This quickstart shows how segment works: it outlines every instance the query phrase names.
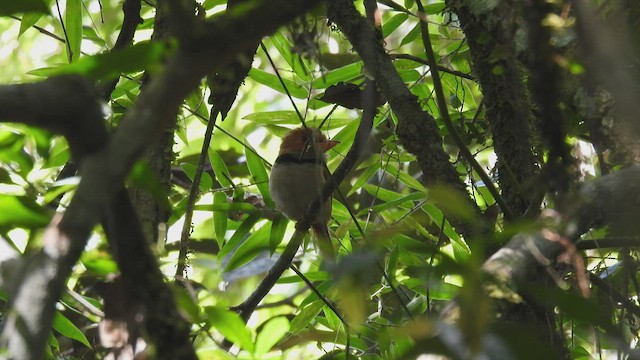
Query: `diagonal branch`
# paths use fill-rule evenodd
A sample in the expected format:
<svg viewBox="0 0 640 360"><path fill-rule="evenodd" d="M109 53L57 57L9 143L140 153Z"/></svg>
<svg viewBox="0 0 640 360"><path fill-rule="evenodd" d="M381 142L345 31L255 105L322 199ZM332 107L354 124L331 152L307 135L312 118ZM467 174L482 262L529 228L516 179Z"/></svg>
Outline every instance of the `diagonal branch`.
<svg viewBox="0 0 640 360"><path fill-rule="evenodd" d="M273 287L284 271L288 268L310 227L309 219L314 218L323 203L327 200L357 162L369 136L371 131L376 110L373 101L369 101L363 112L361 120L352 146L336 170L324 185L320 195L309 207L306 212L304 219L296 224L296 230L283 253L254 292L242 303L232 308L240 313L242 318L247 321L255 310L257 306ZM372 99L374 94L375 86L365 86L365 98Z"/></svg>
<svg viewBox="0 0 640 360"><path fill-rule="evenodd" d="M416 156L419 165L423 172L423 181L428 185L446 184L462 194L467 194L463 197L467 206L480 218L480 211L477 206L468 195L465 185L450 162L448 154L443 149L442 142L434 118L429 114L422 110L417 99L403 82L375 32L374 28L356 9L353 3L348 0L333 0L329 2L328 13L330 21L336 23L349 40L363 60L368 72L375 78L377 84L387 99L391 107L398 118L397 134L402 145L410 152ZM466 238L472 237L475 233L484 231L484 225L471 225L457 218L451 218L452 223L457 227Z"/></svg>
<svg viewBox="0 0 640 360"><path fill-rule="evenodd" d="M72 267L80 255L93 228L101 219L110 199L121 190L123 181L133 164L143 151L160 133L165 126L175 120L180 104L198 85L207 72L220 68L230 61L235 54L268 33L318 4L320 0L288 0L275 2L256 2L241 12L217 17L202 27L193 44L183 44L169 60L162 73L153 79L140 95L136 104L126 115L109 143L105 146L107 135L101 117L101 109L90 86L77 77L59 77L35 84L0 87L0 106L0 118L49 128L66 136L75 156L81 160L80 171L82 179L74 197L62 218L56 217L44 234L45 245L41 251L27 259L15 282L16 286L11 293L7 314L0 338L0 343L17 359L41 359L55 310L55 304L63 289ZM93 136L73 136L90 132ZM245 26L250 21L253 26Z"/></svg>

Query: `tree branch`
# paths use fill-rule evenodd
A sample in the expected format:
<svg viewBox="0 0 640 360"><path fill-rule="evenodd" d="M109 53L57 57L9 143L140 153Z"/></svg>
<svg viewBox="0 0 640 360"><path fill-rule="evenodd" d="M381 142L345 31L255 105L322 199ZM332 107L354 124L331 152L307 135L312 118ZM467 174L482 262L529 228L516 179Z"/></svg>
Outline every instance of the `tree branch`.
<svg viewBox="0 0 640 360"><path fill-rule="evenodd" d="M584 183L581 187L578 194L580 202L572 204L563 204L567 210L563 213L552 216L552 220L562 219L558 223L565 224L563 228L546 227L539 232L518 234L505 246L488 259L483 266L483 270L506 284L515 285L522 284L531 276L540 270L540 267L552 264L559 255L569 246L573 246L573 240L593 227L599 227L607 225L613 228L634 228L637 223L637 210L640 205L640 198L630 198L629 194L640 194L640 167L636 166L600 178L592 182ZM560 241L562 237L569 242Z"/></svg>
<svg viewBox="0 0 640 360"><path fill-rule="evenodd" d="M276 2L258 2L231 17L226 15L217 17L202 28L196 42L180 47L169 61L161 74L153 79L140 95L136 104L125 116L108 145L104 147L107 137L102 120L101 109L89 84L76 77L57 77L35 84L0 86L0 105L0 118L44 127L61 133L67 137L73 153L82 160L80 166L81 181L76 193L62 219L56 217L44 234L45 244L41 251L25 261L24 267L15 281L16 287L11 293L5 324L0 335L0 344L18 359L41 359L55 310L55 304L65 285L67 277L82 251L91 232L100 219L109 201L121 188L123 180L142 151L156 138L165 126L175 120L180 104L187 95L196 88L206 73L223 66L233 58L234 54L284 23L305 12L320 0L289 0ZM245 26L250 21L253 26Z"/></svg>
<svg viewBox="0 0 640 360"><path fill-rule="evenodd" d="M474 0L446 0L447 5L457 14L468 41L473 62L473 72L482 88L483 101L486 105L487 118L492 135L494 149L498 158L497 162L498 178L502 195L517 219L525 214L530 204L535 203L531 190L538 173L535 157L532 148L531 124L533 119L531 106L523 80L524 76L518 61L513 37L516 35L517 2L508 0L498 1L494 7L474 6ZM495 41L480 41L487 35ZM534 218L538 212L538 202L534 212Z"/></svg>
<svg viewBox="0 0 640 360"><path fill-rule="evenodd" d="M320 208L344 179L349 172L357 162L364 147L369 137L371 131L376 110L373 99L375 95L375 87L371 82L365 86L365 98L371 100L363 102L368 105L363 112L362 118L356 133L354 141L352 146L336 170L324 185L320 195L309 207L306 212L304 219L296 224L296 230L285 250L255 291L241 304L232 308L240 313L242 318L247 321L259 303L268 293L275 284L282 274L289 266L294 256L302 242L310 227L309 219L314 218Z"/></svg>
<svg viewBox="0 0 640 360"><path fill-rule="evenodd" d="M387 99L391 107L398 118L397 132L400 142L406 150L417 156L418 163L423 172L423 181L428 185L444 184L451 187L463 195L467 206L476 214L480 214L479 209L468 195L464 184L449 160L449 156L443 149L442 142L434 118L422 110L418 103L418 99L412 94L402 80L376 34L373 26L362 16L358 12L351 1L345 0L333 0L329 2L328 15L330 20L338 25L340 29L347 37L364 62L368 72L374 77L380 89ZM477 231L474 226L464 222L460 219L451 218L452 224L458 228L465 237L470 238Z"/></svg>

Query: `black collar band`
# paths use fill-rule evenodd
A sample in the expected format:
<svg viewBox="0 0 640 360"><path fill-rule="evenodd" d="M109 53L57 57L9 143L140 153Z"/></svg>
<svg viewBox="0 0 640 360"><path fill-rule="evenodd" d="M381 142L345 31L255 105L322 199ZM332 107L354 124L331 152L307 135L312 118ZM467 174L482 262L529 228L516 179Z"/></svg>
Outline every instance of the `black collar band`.
<svg viewBox="0 0 640 360"><path fill-rule="evenodd" d="M274 164L320 164L322 163L320 159L312 158L301 157L297 154L293 154L287 153L289 154L283 154L277 157Z"/></svg>

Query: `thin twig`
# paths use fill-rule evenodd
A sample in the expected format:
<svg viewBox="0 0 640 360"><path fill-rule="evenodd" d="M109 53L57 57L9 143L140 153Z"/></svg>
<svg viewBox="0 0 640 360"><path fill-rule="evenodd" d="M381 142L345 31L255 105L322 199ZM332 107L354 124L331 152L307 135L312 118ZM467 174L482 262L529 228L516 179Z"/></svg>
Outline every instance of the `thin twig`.
<svg viewBox="0 0 640 360"><path fill-rule="evenodd" d="M68 61L71 62L73 58L73 54L66 29L62 16L58 0L56 0L56 7L58 15L64 35L65 43L66 46L68 51Z"/></svg>
<svg viewBox="0 0 640 360"><path fill-rule="evenodd" d="M288 267L292 270L302 279L312 292L314 292L325 305L331 309L331 310L339 319L345 326L346 346L345 352L348 360L350 352L350 332L349 325L342 315L337 309L334 304L327 299L304 275L297 267L292 264Z"/></svg>
<svg viewBox="0 0 640 360"><path fill-rule="evenodd" d="M201 152L199 156L197 165L193 180L191 184L187 201L183 225L181 233L180 246L174 279L178 282L183 278L187 263L187 257L189 249L189 242L191 233L192 221L194 209L199 193L200 182L208 154L209 149L213 132L216 122L218 111L212 106L210 116L204 136Z"/></svg>
<svg viewBox="0 0 640 360"><path fill-rule="evenodd" d="M259 45L265 54L273 69L279 81L291 103L301 122L306 129L306 124L303 116L297 107L290 92L287 87L277 68L266 47L262 41Z"/></svg>
<svg viewBox="0 0 640 360"><path fill-rule="evenodd" d="M476 80L472 75L459 71L451 69L441 65L437 65L437 69L442 72L448 73L452 75L475 81ZM405 59L414 61L425 65L429 65L429 61L416 56L408 54L391 54L390 57L398 59Z"/></svg>

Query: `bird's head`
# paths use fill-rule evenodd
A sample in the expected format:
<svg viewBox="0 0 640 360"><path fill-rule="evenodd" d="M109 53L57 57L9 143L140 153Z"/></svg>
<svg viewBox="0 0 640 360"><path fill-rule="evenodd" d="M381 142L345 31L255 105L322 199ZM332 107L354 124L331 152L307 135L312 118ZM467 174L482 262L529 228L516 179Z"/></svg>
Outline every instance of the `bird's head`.
<svg viewBox="0 0 640 360"><path fill-rule="evenodd" d="M322 132L314 128L305 128L301 127L292 130L286 134L282 141L280 148L280 154L290 153L299 154L302 156L323 156L325 152L337 145L340 142L332 140L328 140L322 133Z"/></svg>

